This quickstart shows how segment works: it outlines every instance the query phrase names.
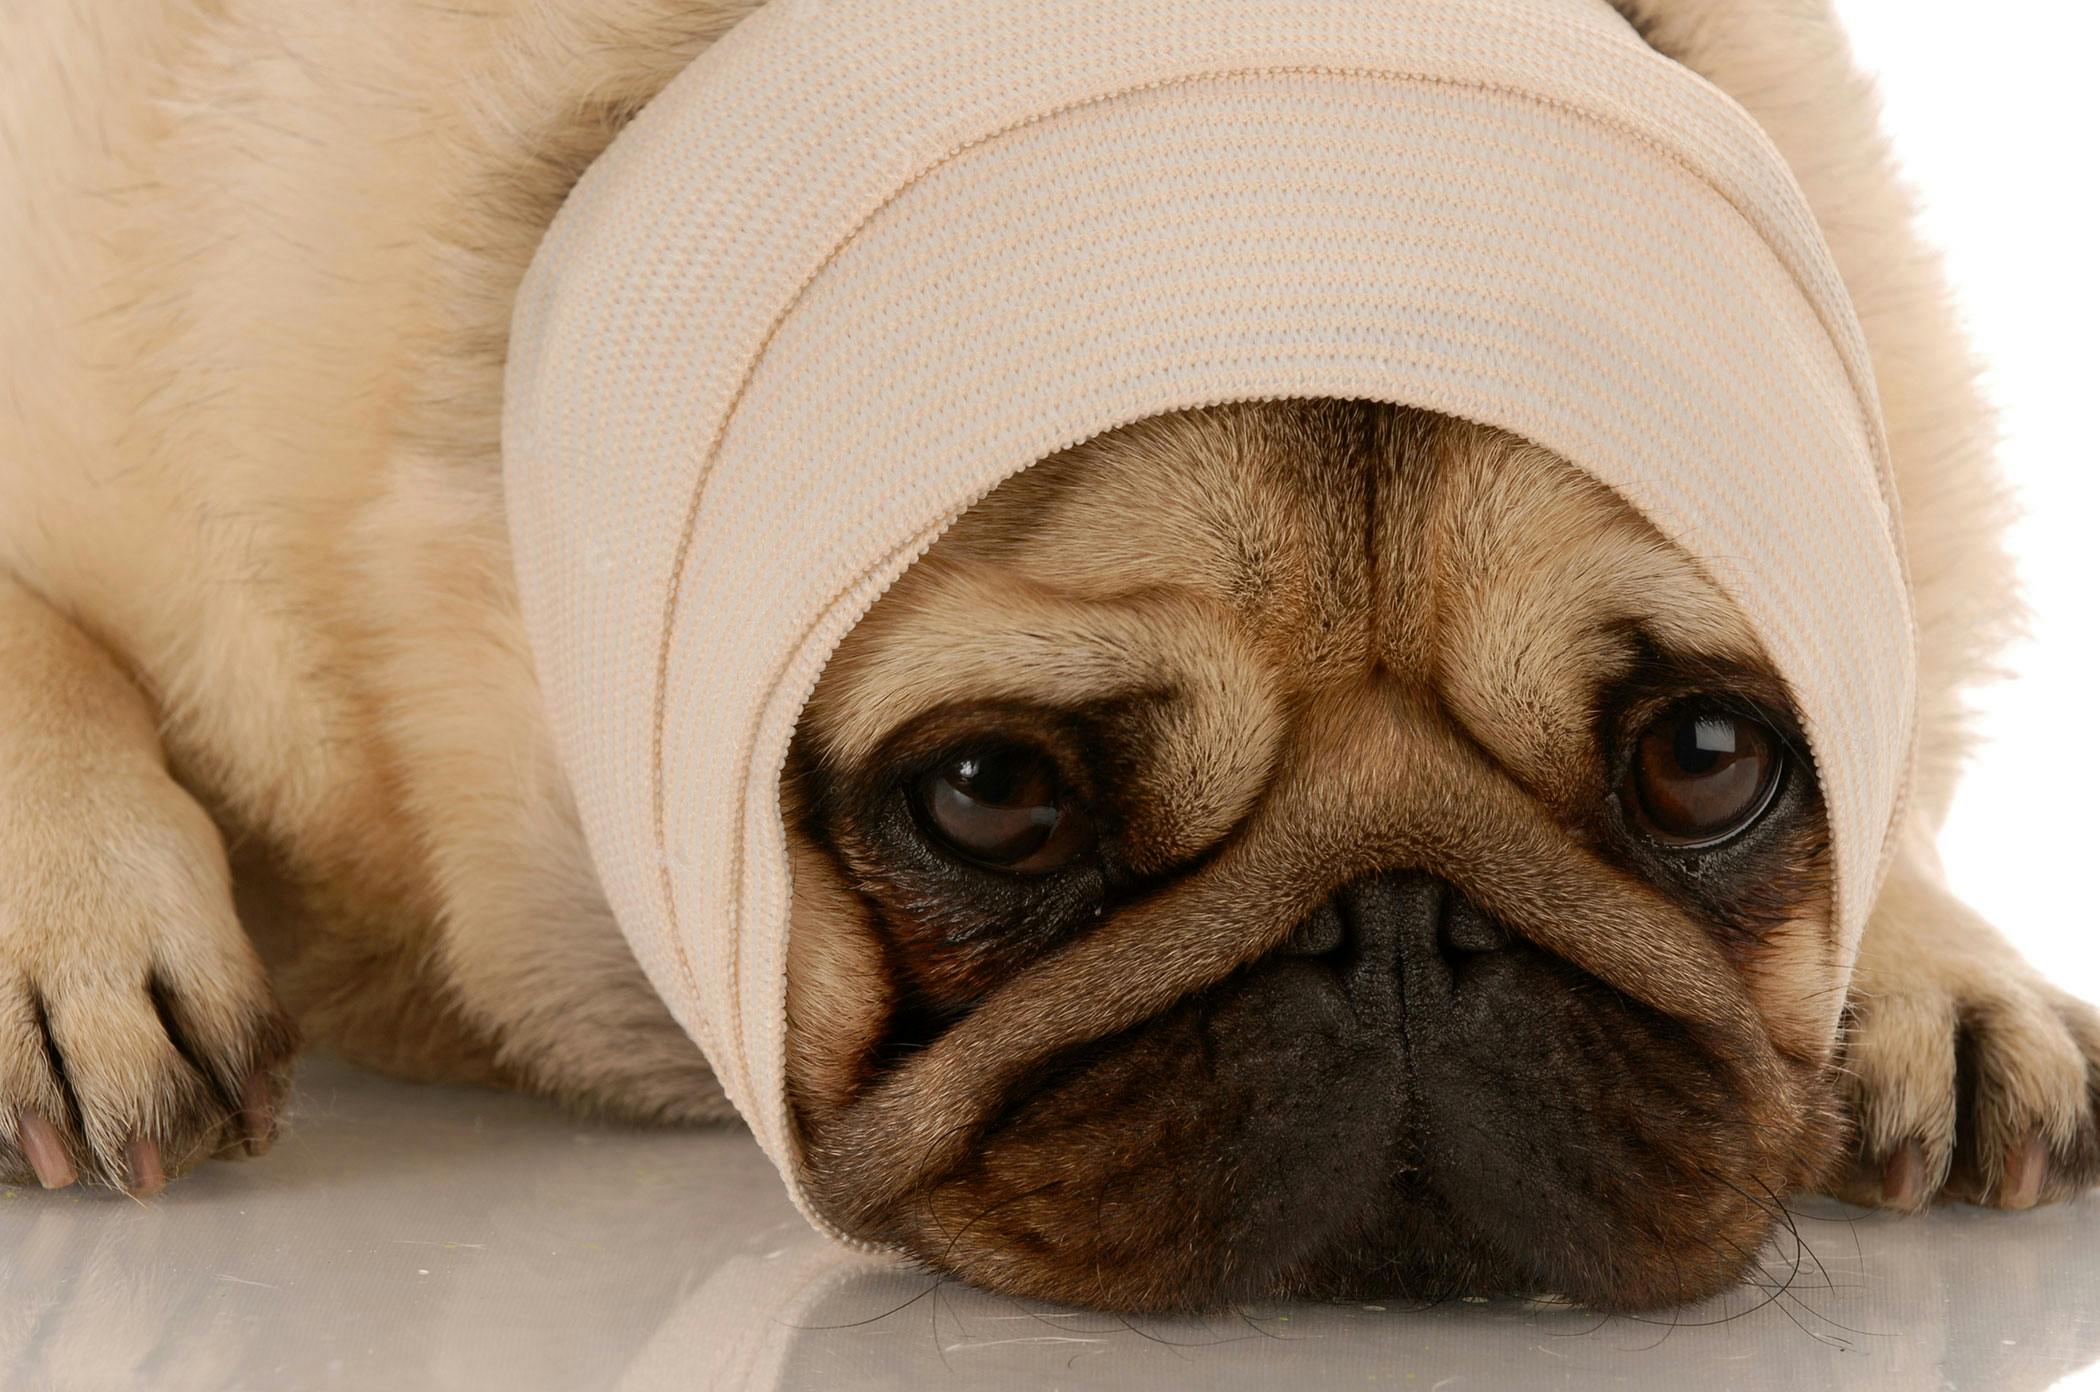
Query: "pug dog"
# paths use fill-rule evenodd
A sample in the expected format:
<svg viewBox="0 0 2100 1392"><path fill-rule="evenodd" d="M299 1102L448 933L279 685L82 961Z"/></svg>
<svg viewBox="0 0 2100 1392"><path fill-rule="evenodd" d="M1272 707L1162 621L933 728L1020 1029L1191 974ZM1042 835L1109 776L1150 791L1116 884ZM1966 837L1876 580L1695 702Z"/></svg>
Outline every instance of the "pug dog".
<svg viewBox="0 0 2100 1392"><path fill-rule="evenodd" d="M1765 126L1820 214L1878 360L1916 590L1924 733L1915 794L1853 974L1833 961L1829 833L1789 693L1732 603L1617 496L1524 439L1419 411L1335 399L1228 405L1141 421L1037 464L973 509L845 640L801 720L783 806L794 859L788 1077L813 1193L848 1226L985 1287L1133 1311L1314 1295L1546 1292L1617 1310L1693 1300L1743 1277L1795 1192L1821 1189L1901 1211L1959 1199L2015 1210L2077 1194L2100 1173L2094 1106L2100 1018L2044 981L1942 886L1931 845L1965 748L1960 698L2004 638L2012 593L1987 421L1955 323L1831 14L1801 0L1617 0L1647 41L1731 93ZM85 0L10 8L0 21L0 1180L152 1193L202 1161L269 1147L300 1039L397 1075L520 1086L619 1118L696 1123L728 1115L706 1063L652 991L606 907L553 749L512 582L498 455L503 354L517 281L569 187L630 118L757 0L497 0L443 7L408 0ZM933 1042L959 1031L1011 1076L963 1133L936 1123L961 1082ZM1282 944L1219 985L1137 947L1171 927L1174 941ZM1142 972L1165 1005L1135 1029L1103 1024L1096 986Z"/></svg>

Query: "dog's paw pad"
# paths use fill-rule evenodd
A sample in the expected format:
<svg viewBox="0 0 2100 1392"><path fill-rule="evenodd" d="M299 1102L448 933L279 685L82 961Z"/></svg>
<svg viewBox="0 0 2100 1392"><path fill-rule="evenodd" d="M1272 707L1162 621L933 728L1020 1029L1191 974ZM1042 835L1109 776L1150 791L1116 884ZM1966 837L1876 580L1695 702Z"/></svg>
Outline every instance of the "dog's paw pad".
<svg viewBox="0 0 2100 1392"><path fill-rule="evenodd" d="M1854 1004L1849 1012L1844 1047L1844 1075L1853 1109L1857 1142L1849 1171L1833 1190L1853 1202L1909 1211L1936 1201L1963 1201L2016 1211L2073 1197L2100 1179L2100 1020L2081 1002L2024 982L2001 982L1985 988L1892 990Z"/></svg>

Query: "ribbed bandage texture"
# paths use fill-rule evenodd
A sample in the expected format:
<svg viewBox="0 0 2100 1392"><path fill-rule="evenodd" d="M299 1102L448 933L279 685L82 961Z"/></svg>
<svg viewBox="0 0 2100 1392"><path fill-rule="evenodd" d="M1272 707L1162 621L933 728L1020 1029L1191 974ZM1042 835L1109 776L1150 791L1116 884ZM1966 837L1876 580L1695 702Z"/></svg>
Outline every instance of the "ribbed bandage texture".
<svg viewBox="0 0 2100 1392"><path fill-rule="evenodd" d="M773 0L676 79L587 172L537 254L516 307L505 415L506 486L522 600L555 734L606 893L640 960L808 1211L786 1099L784 994L790 876L778 790L796 718L839 639L954 517L1006 478L1058 449L1148 415L1223 401L1318 396L1371 399L1447 412L1526 436L1607 484L1698 561L1742 610L1799 700L1830 815L1843 956L1854 952L1908 775L1916 678L1908 597L1876 398L1860 330L1818 230L1783 162L1749 115L1703 80L1655 52L1599 0Z"/></svg>

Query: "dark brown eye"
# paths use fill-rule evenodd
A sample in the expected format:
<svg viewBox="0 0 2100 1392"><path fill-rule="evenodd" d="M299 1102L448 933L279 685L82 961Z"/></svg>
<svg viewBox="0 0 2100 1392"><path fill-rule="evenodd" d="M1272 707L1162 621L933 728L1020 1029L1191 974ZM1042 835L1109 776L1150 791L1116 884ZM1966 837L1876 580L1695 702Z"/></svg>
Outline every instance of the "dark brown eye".
<svg viewBox="0 0 2100 1392"><path fill-rule="evenodd" d="M1644 830L1655 840L1677 846L1711 845L1731 838L1754 822L1771 801L1778 784L1782 760L1780 740L1764 722L1708 704L1695 703L1673 709L1646 730L1635 752L1630 777L1633 808Z"/></svg>
<svg viewBox="0 0 2100 1392"><path fill-rule="evenodd" d="M952 850L970 860L1018 872L1040 873L1064 866L1084 850L1090 838L1086 820L1064 788L1056 763L1047 753L1021 746L999 746L954 757L919 778L913 797L923 825Z"/></svg>

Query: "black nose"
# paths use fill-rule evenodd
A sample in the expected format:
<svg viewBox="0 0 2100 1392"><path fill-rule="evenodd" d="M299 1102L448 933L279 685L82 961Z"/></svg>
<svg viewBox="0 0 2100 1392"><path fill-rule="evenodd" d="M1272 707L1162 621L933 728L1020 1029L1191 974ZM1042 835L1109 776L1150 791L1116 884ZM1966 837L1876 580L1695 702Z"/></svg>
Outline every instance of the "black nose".
<svg viewBox="0 0 2100 1392"><path fill-rule="evenodd" d="M1336 965L1352 972L1404 972L1411 966L1420 971L1440 963L1446 968L1470 956L1502 950L1513 940L1508 929L1442 878L1420 871L1386 871L1361 877L1345 885L1300 925L1285 948L1290 955L1336 959Z"/></svg>
<svg viewBox="0 0 2100 1392"><path fill-rule="evenodd" d="M1274 1289L1338 1294L1544 1293L1607 1305L1658 1303L1705 1292L1749 1262L1774 1220L1751 1118L1687 1028L1501 922L1453 883L1418 870L1370 874L1346 883L1298 925L1289 943L1188 1010L1190 1083L1170 1095L1178 1109L1201 1097L1212 1121L1176 1134L1207 1138L1175 1150L1176 1166L1217 1156L1217 1193L1229 1195L1237 1270L1275 1272Z"/></svg>

